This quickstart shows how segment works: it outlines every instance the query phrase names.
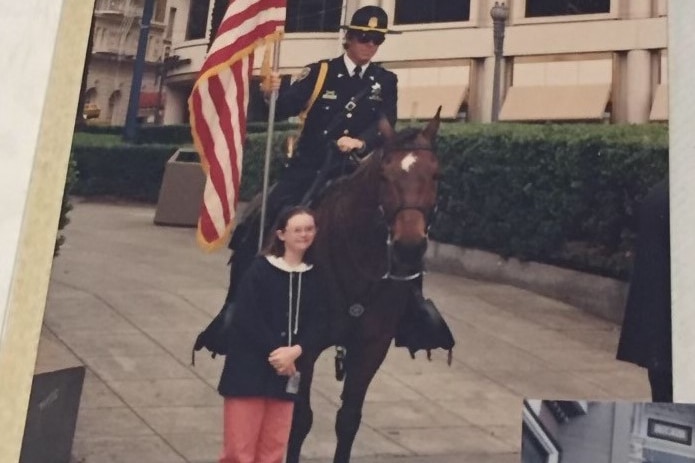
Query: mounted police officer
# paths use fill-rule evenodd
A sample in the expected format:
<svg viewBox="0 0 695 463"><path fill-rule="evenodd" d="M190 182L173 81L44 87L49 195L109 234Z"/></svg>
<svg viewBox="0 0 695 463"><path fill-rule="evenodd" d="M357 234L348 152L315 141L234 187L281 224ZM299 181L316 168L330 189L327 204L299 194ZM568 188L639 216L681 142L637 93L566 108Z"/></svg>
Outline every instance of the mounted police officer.
<svg viewBox="0 0 695 463"><path fill-rule="evenodd" d="M349 26L340 26L346 30L344 45L345 53L336 58L313 63L303 68L289 85L283 85L278 73L271 73L269 85L261 87L267 102L273 90L278 90L276 105L276 120L298 115L304 119L301 133L290 158L280 178L268 195L266 207L266 225L271 226L280 210L287 206L310 202L313 195L330 180L353 171L356 166L355 159L366 155L379 145L381 137L378 131L378 121L383 114L393 126L397 116L397 75L371 61L387 35L394 32L387 29L388 17L384 10L375 6L365 6L355 12ZM258 230L245 223L236 228L229 245L235 253L228 300L232 298L244 269L254 256Z"/></svg>
<svg viewBox="0 0 695 463"><path fill-rule="evenodd" d="M371 61L388 34L397 33L388 29L388 18L385 10L375 6L365 6L355 12L349 25L340 27L346 30L344 44L345 53L336 58L313 63L303 68L289 84L282 84L278 73L272 73L268 85L260 85L267 102L275 89L279 92L276 102L276 118L281 120L298 114L303 121L301 134L281 177L269 193L266 206L266 223L269 228L284 207L300 204L310 204L313 197L329 181L354 170L358 160L379 146L382 139L377 126L383 114L394 127L397 117L397 75ZM433 336L445 340L434 346L449 349L453 344L453 338L432 302L421 297L421 278L413 286L415 296L410 318L404 320L395 344L409 347L411 354L418 349L427 349ZM242 275L256 253L259 226L241 222L236 228L229 245L233 251L231 278L226 303L232 303ZM422 324L429 324L434 332L444 333L429 337Z"/></svg>

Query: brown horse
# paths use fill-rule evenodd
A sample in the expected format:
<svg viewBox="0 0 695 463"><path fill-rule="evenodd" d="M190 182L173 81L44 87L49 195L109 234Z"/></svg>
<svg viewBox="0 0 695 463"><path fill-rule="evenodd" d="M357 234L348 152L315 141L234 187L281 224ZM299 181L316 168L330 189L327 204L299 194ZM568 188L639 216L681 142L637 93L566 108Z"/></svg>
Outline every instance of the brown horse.
<svg viewBox="0 0 695 463"><path fill-rule="evenodd" d="M429 228L436 206L439 166L434 147L434 142L440 121L439 110L423 130L409 128L397 134L385 119L381 121L380 129L385 141L383 148L374 152L353 174L332 186L319 201L316 212L319 231L314 247L316 259L326 276L330 297L331 339L326 341L325 346L339 345L347 348L344 363L345 375L341 406L336 419L337 446L333 463L348 463L354 439L359 428L364 400L370 383L384 359L396 332L397 327L412 299L413 280L421 276ZM300 396L296 404L288 452L287 463L298 463L303 442L312 425L310 391L314 364L321 352L303 354L298 366L302 374Z"/></svg>

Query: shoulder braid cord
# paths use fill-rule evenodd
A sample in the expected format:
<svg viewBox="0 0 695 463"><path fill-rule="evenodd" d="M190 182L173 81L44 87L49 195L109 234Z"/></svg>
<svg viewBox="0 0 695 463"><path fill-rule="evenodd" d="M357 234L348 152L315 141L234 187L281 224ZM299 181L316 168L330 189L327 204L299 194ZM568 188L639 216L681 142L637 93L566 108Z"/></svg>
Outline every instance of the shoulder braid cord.
<svg viewBox="0 0 695 463"><path fill-rule="evenodd" d="M299 120L300 120L298 133L301 133L303 129L305 120L311 108L312 108L322 89L326 78L328 67L328 63L325 61L321 61L320 65L318 77L312 93L305 107L298 116ZM288 140L288 157L291 158L293 154L297 136Z"/></svg>

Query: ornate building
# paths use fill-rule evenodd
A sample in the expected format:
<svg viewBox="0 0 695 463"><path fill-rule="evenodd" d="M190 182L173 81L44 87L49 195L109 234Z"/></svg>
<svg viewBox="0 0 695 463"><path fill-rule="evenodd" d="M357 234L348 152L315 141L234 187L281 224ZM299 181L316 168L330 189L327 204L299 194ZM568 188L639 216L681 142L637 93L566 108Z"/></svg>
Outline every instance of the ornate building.
<svg viewBox="0 0 695 463"><path fill-rule="evenodd" d="M96 0L95 5L92 45L85 91L85 116L99 123L115 125L124 125L130 92L134 62L138 44L144 0ZM145 68L142 81L139 116L145 120L153 121L160 107L160 80L158 76L158 70L168 48L169 40L173 31L167 27L166 0L155 0L154 9L145 57Z"/></svg>
<svg viewBox="0 0 695 463"><path fill-rule="evenodd" d="M625 123L642 123L667 120L667 89L668 81L666 0L507 0L507 18L500 67L500 121L587 121ZM346 22L357 8L371 3L383 6L400 35L389 36L375 58L399 75L399 119L430 118L439 104L444 105L444 115L449 118L483 122L491 120L495 61L491 12L494 0L392 0L288 0L286 35L281 47L280 71L289 77L309 62L341 54L342 35L337 26ZM225 2L210 0L169 0L170 8L176 12L171 52L191 62L169 73L166 80L167 106L164 123L182 123L188 120L186 101L206 52L211 30ZM257 74L262 55L257 53L255 70ZM255 100L252 94L250 113L253 119Z"/></svg>

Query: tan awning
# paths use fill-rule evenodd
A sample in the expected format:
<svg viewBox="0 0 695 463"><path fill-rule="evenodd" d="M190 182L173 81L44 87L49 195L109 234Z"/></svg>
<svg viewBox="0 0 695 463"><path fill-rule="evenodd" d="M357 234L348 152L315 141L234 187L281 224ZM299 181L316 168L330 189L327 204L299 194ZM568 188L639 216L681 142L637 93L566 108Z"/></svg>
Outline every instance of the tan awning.
<svg viewBox="0 0 695 463"><path fill-rule="evenodd" d="M441 118L457 118L460 107L467 97L468 86L464 85L456 85L454 86L424 86L398 87L398 119L429 119L435 115L437 108L441 105L442 107Z"/></svg>
<svg viewBox="0 0 695 463"><path fill-rule="evenodd" d="M668 121L668 111L669 107L668 102L668 84L662 84L657 86L650 114L650 121Z"/></svg>
<svg viewBox="0 0 695 463"><path fill-rule="evenodd" d="M532 121L555 120L602 120L610 97L610 84L594 85L540 86L509 87L507 94L499 115L500 121Z"/></svg>

